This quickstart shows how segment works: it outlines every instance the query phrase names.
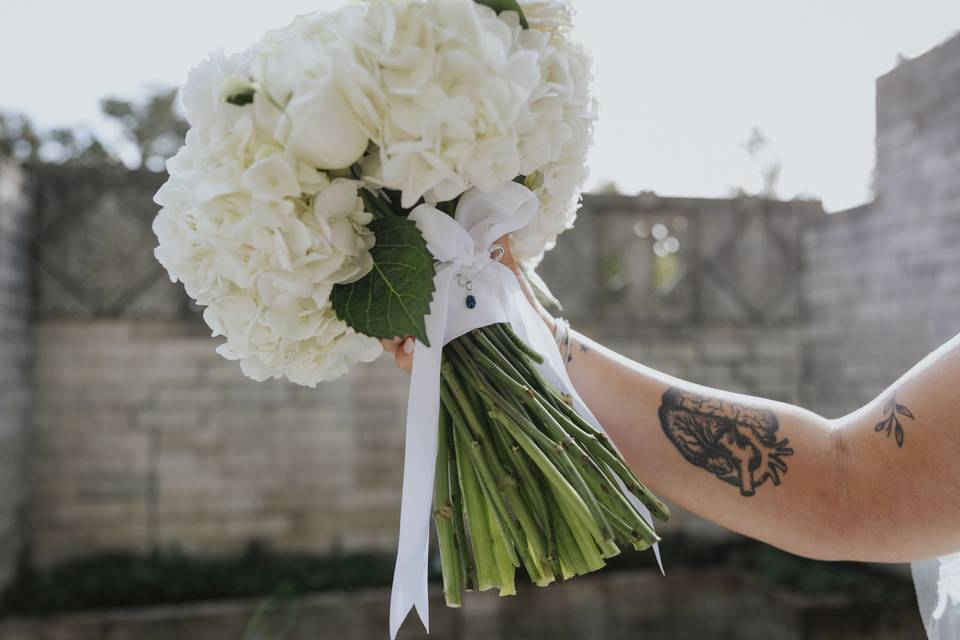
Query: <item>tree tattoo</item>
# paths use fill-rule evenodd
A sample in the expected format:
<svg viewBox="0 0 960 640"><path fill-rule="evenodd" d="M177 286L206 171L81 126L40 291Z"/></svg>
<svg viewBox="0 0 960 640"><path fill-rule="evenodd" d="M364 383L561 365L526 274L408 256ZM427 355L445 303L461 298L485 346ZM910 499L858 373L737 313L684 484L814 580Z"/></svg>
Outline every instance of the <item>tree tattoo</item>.
<svg viewBox="0 0 960 640"><path fill-rule="evenodd" d="M903 446L905 433L899 416L902 416L913 420L914 416L910 410L904 405L897 402L895 393L892 393L890 397L884 404L883 409L884 419L876 424L874 428L876 432L880 432L885 431L888 438L893 432L898 448Z"/></svg>
<svg viewBox="0 0 960 640"><path fill-rule="evenodd" d="M705 469L725 481L739 488L741 496L753 496L757 487L769 478L775 486L780 484L780 474L788 470L783 458L794 454L787 438L778 441L776 434L780 424L774 413L768 410L752 409L739 404L684 391L673 386L664 393L659 411L659 419L664 432L688 462Z"/></svg>

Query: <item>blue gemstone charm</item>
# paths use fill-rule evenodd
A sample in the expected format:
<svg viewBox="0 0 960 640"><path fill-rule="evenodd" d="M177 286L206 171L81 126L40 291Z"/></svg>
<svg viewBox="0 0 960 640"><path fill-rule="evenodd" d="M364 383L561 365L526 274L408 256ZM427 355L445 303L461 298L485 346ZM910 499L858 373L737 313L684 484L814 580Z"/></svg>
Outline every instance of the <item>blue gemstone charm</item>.
<svg viewBox="0 0 960 640"><path fill-rule="evenodd" d="M475 296L472 294L467 294L465 301L466 307L470 309L475 309L477 302Z"/></svg>

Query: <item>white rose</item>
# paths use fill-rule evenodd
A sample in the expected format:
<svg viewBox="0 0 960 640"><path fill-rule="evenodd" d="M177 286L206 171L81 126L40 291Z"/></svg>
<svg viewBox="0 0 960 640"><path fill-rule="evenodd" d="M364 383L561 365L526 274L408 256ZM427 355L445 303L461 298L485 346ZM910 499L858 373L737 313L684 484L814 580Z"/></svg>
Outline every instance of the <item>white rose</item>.
<svg viewBox="0 0 960 640"><path fill-rule="evenodd" d="M317 168L329 170L347 168L362 156L368 146L368 137L356 119L332 77L317 81L307 92L296 93L284 109L291 123L285 139L288 151L298 159Z"/></svg>
<svg viewBox="0 0 960 640"><path fill-rule="evenodd" d="M529 25L530 29L551 32L565 33L572 28L573 10L570 0L518 0Z"/></svg>

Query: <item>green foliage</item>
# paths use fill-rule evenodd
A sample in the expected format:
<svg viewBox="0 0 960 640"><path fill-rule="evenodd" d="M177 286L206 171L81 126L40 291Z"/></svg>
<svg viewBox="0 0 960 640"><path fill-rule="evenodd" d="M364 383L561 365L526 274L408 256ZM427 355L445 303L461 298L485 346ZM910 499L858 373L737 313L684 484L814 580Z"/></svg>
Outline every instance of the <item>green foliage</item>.
<svg viewBox="0 0 960 640"><path fill-rule="evenodd" d="M259 544L252 544L244 553L229 556L196 557L175 549L144 554L128 552L109 552L68 560L44 570L30 569L24 562L15 580L0 597L0 615L42 615L61 612L195 602L220 599L264 597L263 614L278 614L282 623L289 598L313 592L389 587L395 562L392 554L362 553L324 555L279 553ZM744 571L774 585L794 592L849 595L855 602L897 604L910 603L915 596L911 581L862 564L850 562L821 562L798 557L750 540L717 546L678 536L669 536L660 544L668 569L704 569L725 567ZM618 556L609 559L605 571L653 569L651 555L626 549ZM431 563L431 580L439 580L436 563ZM257 620L257 626L271 622Z"/></svg>
<svg viewBox="0 0 960 640"><path fill-rule="evenodd" d="M121 165L116 149L107 146L87 127L63 127L44 130L38 129L26 115L13 113L7 114L0 113L0 158L10 158L23 162L38 162L92 166ZM175 153L183 143L188 125L175 109L177 91L173 89L162 89L140 101L107 98L100 103L104 115L118 123L123 134L136 150L135 166L157 171L164 169L164 161Z"/></svg>
<svg viewBox="0 0 960 640"><path fill-rule="evenodd" d="M56 150L53 155L62 164L93 166L120 165L120 160L91 133L80 129L58 128L48 131L45 135L45 146L48 151L53 144Z"/></svg>
<svg viewBox="0 0 960 640"><path fill-rule="evenodd" d="M0 114L0 158L12 158L23 161L37 161L39 157L42 140L41 134L36 130L29 118L22 114Z"/></svg>
<svg viewBox="0 0 960 640"><path fill-rule="evenodd" d="M206 558L193 557L177 550L159 551L145 555L123 552L105 553L66 561L47 570L21 569L17 578L0 599L0 614L43 614L56 612L139 606L221 599L271 596L275 598L335 589L346 590L390 585L393 571L393 557L385 554L360 553L325 556L275 553L256 543L240 555Z"/></svg>
<svg viewBox="0 0 960 640"><path fill-rule="evenodd" d="M62 164L93 166L116 165L120 161L86 128L55 128L43 131L38 129L27 116L18 113L4 114L0 113L0 158L10 158L20 162Z"/></svg>
<svg viewBox="0 0 960 640"><path fill-rule="evenodd" d="M227 97L225 101L236 106L244 106L253 103L255 94L254 88Z"/></svg>
<svg viewBox="0 0 960 640"><path fill-rule="evenodd" d="M334 286L331 301L337 317L359 332L382 340L411 335L429 346L424 319L429 312L429 306L432 299L434 270L433 259L415 223L402 216L385 215L374 220L369 226L376 236L376 244L370 252L374 265L370 273L354 283Z"/></svg>
<svg viewBox="0 0 960 640"><path fill-rule="evenodd" d="M515 11L519 16L520 25L525 29L529 28L527 21L517 0L474 0L478 3L489 7L499 14L503 11Z"/></svg>
<svg viewBox="0 0 960 640"><path fill-rule="evenodd" d="M139 166L158 172L163 169L165 159L174 155L183 143L189 124L176 112L177 89L161 89L139 101L114 98L106 98L101 101L101 109L104 114L118 123L125 137L137 149L139 156Z"/></svg>
<svg viewBox="0 0 960 640"><path fill-rule="evenodd" d="M911 603L916 596L911 579L892 574L865 563L849 562L825 562L797 556L757 541L746 539L719 545L706 545L696 539L674 535L665 537L659 545L665 559L668 577L671 569L694 569L724 568L735 569L753 575L769 584L795 593L816 594L840 594L848 596L855 602L896 604ZM652 567L649 555L628 551L608 561L608 570L626 570Z"/></svg>
<svg viewBox="0 0 960 640"><path fill-rule="evenodd" d="M392 202L383 197L379 197L368 189L362 187L360 194L363 201L365 210L372 213L375 218L388 217L395 215L393 208ZM361 179L359 176L355 179Z"/></svg>

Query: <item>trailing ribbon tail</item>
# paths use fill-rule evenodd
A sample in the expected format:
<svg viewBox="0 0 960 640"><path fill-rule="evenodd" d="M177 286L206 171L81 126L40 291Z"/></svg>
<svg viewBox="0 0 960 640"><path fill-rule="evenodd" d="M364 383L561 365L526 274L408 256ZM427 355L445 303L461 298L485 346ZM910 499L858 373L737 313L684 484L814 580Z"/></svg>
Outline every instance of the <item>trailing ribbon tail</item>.
<svg viewBox="0 0 960 640"><path fill-rule="evenodd" d="M426 334L431 346L417 341L414 352L407 409L399 540L391 597L390 636L393 640L411 608L415 607L425 628L429 631L429 613L427 571L440 401L439 397L442 349L445 344L475 328L508 321L521 338L545 358L538 368L547 381L573 398L575 409L596 428L603 430L574 389L552 335L525 297L511 269L490 258L490 247L503 235L522 228L532 221L538 210L538 198L524 186L511 181L488 193L473 188L461 195L454 218L425 203L417 206L409 216L417 225L437 263L434 281L435 292L426 321ZM474 305L468 306L458 290L463 279L469 279ZM650 512L627 492L643 517L652 524Z"/></svg>

